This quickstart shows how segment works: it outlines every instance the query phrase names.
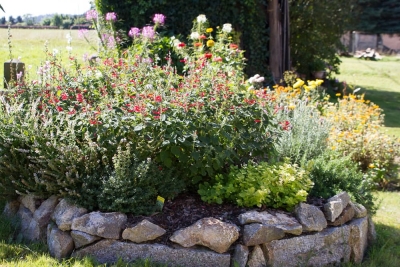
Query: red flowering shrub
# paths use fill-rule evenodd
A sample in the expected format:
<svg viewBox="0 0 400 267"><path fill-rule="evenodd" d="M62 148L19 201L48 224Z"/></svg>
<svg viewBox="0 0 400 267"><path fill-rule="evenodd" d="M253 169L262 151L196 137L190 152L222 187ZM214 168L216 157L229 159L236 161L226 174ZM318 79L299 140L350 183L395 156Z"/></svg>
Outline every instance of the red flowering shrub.
<svg viewBox="0 0 400 267"><path fill-rule="evenodd" d="M156 180L169 179L161 185L154 184L151 191L169 198L183 190L196 190L197 184L229 170L229 166L242 164L250 160L266 159L273 150L272 142L274 133L270 128L270 113L264 100L245 90L248 85L243 82L243 56L240 50L230 49L229 32L221 32L211 48L194 44L207 41L199 34L193 45L184 45L175 39L175 49L185 63L184 76L178 75L170 57L165 64L159 64L157 56L152 53L152 44L160 38L148 28L141 30L135 30L133 46L125 49L117 41L124 38L118 33L107 32L108 38L98 35L102 44L99 56L81 67L71 54L71 68L62 67L56 54L47 54L48 60L35 80L19 82L1 98L0 125L0 191L21 194L31 192L40 195L64 195L91 209L108 206L103 201L110 201L110 195L120 195L125 183L139 180L131 177L125 181L114 172L140 175L131 167L155 168L157 172L145 172ZM120 165L114 160L119 151L126 151L129 146L133 158L125 165ZM122 206L124 211L136 209L137 202ZM149 183L138 183L136 187L144 186L150 191ZM167 172L173 170L174 175L165 175L160 169ZM210 56L224 59L215 61L209 60ZM113 20L107 20L108 25L112 25ZM212 36L204 32L209 40ZM111 43L111 35L116 43ZM123 194L131 195L130 191Z"/></svg>

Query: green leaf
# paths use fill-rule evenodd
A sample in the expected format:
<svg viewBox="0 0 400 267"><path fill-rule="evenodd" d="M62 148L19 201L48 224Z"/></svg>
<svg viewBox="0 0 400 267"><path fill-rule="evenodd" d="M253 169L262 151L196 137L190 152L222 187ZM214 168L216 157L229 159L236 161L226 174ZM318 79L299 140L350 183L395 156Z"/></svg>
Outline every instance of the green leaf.
<svg viewBox="0 0 400 267"><path fill-rule="evenodd" d="M140 125L137 125L134 127L134 131L140 131L144 128L143 124L138 124Z"/></svg>

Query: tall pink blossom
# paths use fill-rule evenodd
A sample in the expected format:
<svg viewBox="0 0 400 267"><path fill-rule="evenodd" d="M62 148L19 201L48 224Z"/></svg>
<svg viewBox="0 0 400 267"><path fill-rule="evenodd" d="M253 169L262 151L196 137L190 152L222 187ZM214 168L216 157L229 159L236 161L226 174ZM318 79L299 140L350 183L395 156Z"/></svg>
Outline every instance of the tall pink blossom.
<svg viewBox="0 0 400 267"><path fill-rule="evenodd" d="M136 27L132 27L129 32L128 35L133 38L138 37L140 34L140 29Z"/></svg>
<svg viewBox="0 0 400 267"><path fill-rule="evenodd" d="M142 36L149 39L153 39L155 34L154 28L151 26L145 26L144 28L143 26L142 32Z"/></svg>
<svg viewBox="0 0 400 267"><path fill-rule="evenodd" d="M165 17L166 19L165 15L161 14L155 14L153 18L153 22L156 24L164 25L165 21Z"/></svg>
<svg viewBox="0 0 400 267"><path fill-rule="evenodd" d="M117 20L117 16L115 12L110 12L106 13L106 20L109 21L115 21Z"/></svg>
<svg viewBox="0 0 400 267"><path fill-rule="evenodd" d="M98 15L97 11L95 10L90 10L88 11L87 11L86 15L86 19L88 20L97 19Z"/></svg>

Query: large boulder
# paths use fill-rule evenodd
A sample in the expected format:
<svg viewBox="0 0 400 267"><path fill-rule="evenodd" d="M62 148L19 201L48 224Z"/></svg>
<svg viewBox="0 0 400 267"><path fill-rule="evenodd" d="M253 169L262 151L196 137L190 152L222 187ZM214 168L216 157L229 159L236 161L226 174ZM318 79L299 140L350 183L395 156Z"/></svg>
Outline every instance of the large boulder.
<svg viewBox="0 0 400 267"><path fill-rule="evenodd" d="M16 215L18 211L20 206L20 202L17 200L13 200L8 202L7 202L5 206L3 211L3 215L4 215L9 218L16 216Z"/></svg>
<svg viewBox="0 0 400 267"><path fill-rule="evenodd" d="M227 251L233 242L237 240L239 236L239 228L235 225L223 222L214 218L210 217L208 218L204 218L198 221L192 225L186 228L176 231L170 238L171 241L179 244L184 247L191 247L195 245L200 245L205 246L219 253L223 253Z"/></svg>
<svg viewBox="0 0 400 267"><path fill-rule="evenodd" d="M367 216L368 215L368 211L367 210L362 204L350 202L349 204L353 207L355 213L354 217L357 218L362 218Z"/></svg>
<svg viewBox="0 0 400 267"><path fill-rule="evenodd" d="M343 211L339 217L333 222L329 222L329 225L336 226L338 226L343 225L343 224L348 222L354 218L355 212L353 206L349 204Z"/></svg>
<svg viewBox="0 0 400 267"><path fill-rule="evenodd" d="M90 244L101 239L101 237L88 234L83 232L77 231L71 231L71 236L73 239L75 246L76 250L77 249Z"/></svg>
<svg viewBox="0 0 400 267"><path fill-rule="evenodd" d="M254 247L249 257L249 259L247 265L249 267L263 267L267 266L266 260L264 254L264 253L260 246L258 246L258 245Z"/></svg>
<svg viewBox="0 0 400 267"><path fill-rule="evenodd" d="M252 246L261 244L269 242L273 240L277 240L282 238L286 235L285 234L283 230L274 226L267 225L256 223L252 223L254 224L249 224L244 226L243 235L243 241L244 245L248 246Z"/></svg>
<svg viewBox="0 0 400 267"><path fill-rule="evenodd" d="M153 240L165 234L166 230L162 228L157 225L152 223L145 219L139 223L135 226L131 228L127 228L123 231L122 236L123 239L127 239L131 241L136 243L140 243L148 241Z"/></svg>
<svg viewBox="0 0 400 267"><path fill-rule="evenodd" d="M246 267L247 261L248 261L249 251L248 247L240 244L237 244L234 251L234 254L233 254L231 266L234 267Z"/></svg>
<svg viewBox="0 0 400 267"><path fill-rule="evenodd" d="M62 199L58 204L55 209L53 215L52 213L52 218L58 226L59 229L63 231L67 231L71 230L71 227L73 219L80 217L88 212L87 209L79 207L70 203L66 200Z"/></svg>
<svg viewBox="0 0 400 267"><path fill-rule="evenodd" d="M324 212L327 220L331 222L335 221L343 211L348 205L350 202L350 197L347 192L342 192L328 199L326 204L324 206Z"/></svg>
<svg viewBox="0 0 400 267"><path fill-rule="evenodd" d="M55 225L51 224L49 224L47 230L47 243L50 254L52 256L58 259L69 257L74 249L74 242L72 238L69 234L68 232L65 232L58 229Z"/></svg>
<svg viewBox="0 0 400 267"><path fill-rule="evenodd" d="M253 211L249 211L238 216L239 222L243 225L253 223L260 223L266 225L274 226L283 230L286 234L300 235L302 232L302 226L295 218L283 213L277 213L273 215L265 211L261 212Z"/></svg>
<svg viewBox="0 0 400 267"><path fill-rule="evenodd" d="M42 203L38 209L36 209L33 215L34 219L38 222L39 227L46 227L50 220L51 215L53 212L55 208L58 203L58 197L54 196L52 196L46 200Z"/></svg>
<svg viewBox="0 0 400 267"><path fill-rule="evenodd" d="M328 228L318 233L274 241L264 244L264 250L267 255L268 262L268 266L283 266L287 267L302 266L318 266L337 265L343 262L347 262L350 260L351 248L349 244L350 227L346 225L345 226L339 227Z"/></svg>
<svg viewBox="0 0 400 267"><path fill-rule="evenodd" d="M19 197L19 200L22 205L31 211L32 215L34 213L36 209L40 206L40 200L37 196L30 194L28 195L26 195Z"/></svg>
<svg viewBox="0 0 400 267"><path fill-rule="evenodd" d="M96 212L91 212L80 217L73 219L71 229L76 231L80 231L88 234L110 239L119 239L121 234L122 229L125 225L127 221L127 217L125 214L117 212L106 213Z"/></svg>
<svg viewBox="0 0 400 267"><path fill-rule="evenodd" d="M364 255L368 245L368 217L362 217L364 218L359 218L354 220L349 223L350 229L350 238L349 242L351 247L351 258L352 262L359 264L362 262Z"/></svg>
<svg viewBox="0 0 400 267"><path fill-rule="evenodd" d="M295 214L297 219L301 224L303 228L303 231L309 232L314 231L320 231L326 228L327 226L327 222L323 213L318 207L304 203L299 203L295 208Z"/></svg>
<svg viewBox="0 0 400 267"><path fill-rule="evenodd" d="M167 264L172 266L211 267L209 266L229 267L231 258L229 254L221 254L210 251L191 249L175 249L164 245L156 244L139 244L116 241L117 240L101 240L95 244L76 251L71 256L81 258L87 256L91 256L97 260L100 264L109 263L111 264L117 262L119 258L127 262L131 262L140 259L151 259L160 263Z"/></svg>

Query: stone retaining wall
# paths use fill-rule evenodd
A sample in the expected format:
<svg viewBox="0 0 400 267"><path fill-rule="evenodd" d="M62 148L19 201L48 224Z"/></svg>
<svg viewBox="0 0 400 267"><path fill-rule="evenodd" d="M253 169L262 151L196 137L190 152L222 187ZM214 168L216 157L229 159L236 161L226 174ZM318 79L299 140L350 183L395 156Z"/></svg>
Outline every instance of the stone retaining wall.
<svg viewBox="0 0 400 267"><path fill-rule="evenodd" d="M299 204L291 215L278 211L273 215L267 212L248 211L239 216L240 225L224 222L214 218L203 218L187 228L177 230L169 239L174 245L170 246L154 243L154 240L166 233L164 229L145 219L133 226L128 228L126 214L115 212L108 213L94 212L72 205L65 200L54 196L44 201L29 195L7 204L4 211L7 216L17 216L20 220L20 234L29 241L46 241L51 255L57 258L92 256L101 263L114 263L120 258L127 262L142 258L148 258L157 262L166 263L170 266L188 266L192 267L229 266L249 267L268 266L322 266L350 262L361 263L368 244L376 237L373 222L367 215L367 210L361 205L351 202L348 193L344 192L333 197L321 208L303 203Z"/></svg>

